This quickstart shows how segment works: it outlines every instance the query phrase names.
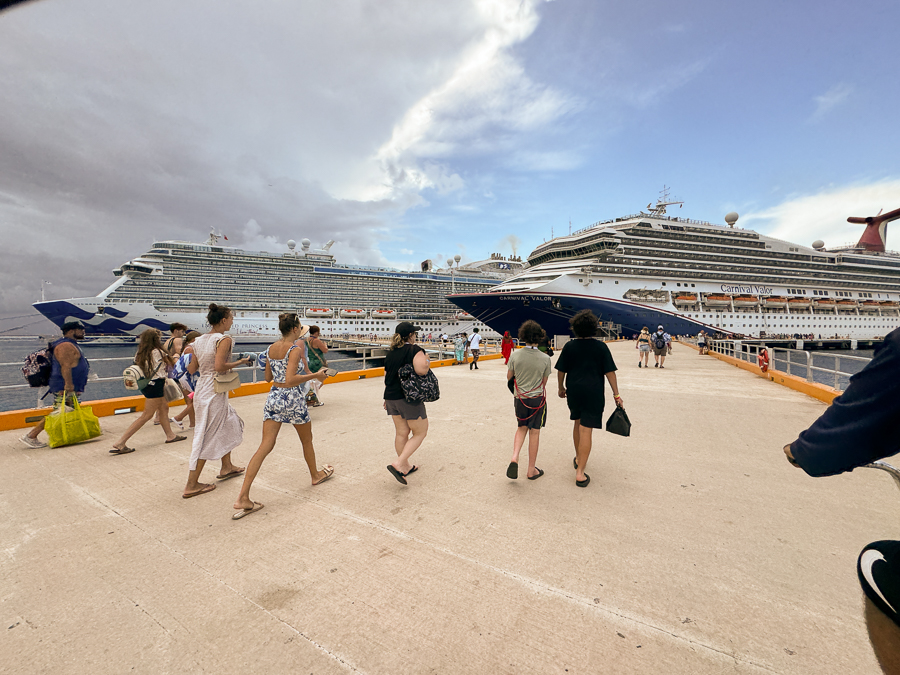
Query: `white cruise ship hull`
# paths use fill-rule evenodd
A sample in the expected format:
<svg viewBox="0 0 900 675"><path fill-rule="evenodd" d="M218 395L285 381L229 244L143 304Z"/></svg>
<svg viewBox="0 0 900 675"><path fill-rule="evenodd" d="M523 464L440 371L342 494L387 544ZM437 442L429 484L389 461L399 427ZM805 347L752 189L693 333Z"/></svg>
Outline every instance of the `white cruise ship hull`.
<svg viewBox="0 0 900 675"><path fill-rule="evenodd" d="M666 290L667 300L663 302L648 302L625 298L631 289L640 291L634 278L592 274L589 279L582 273L565 274L554 281L524 291L494 292L449 296L453 303L489 325L498 333L508 330L514 336L525 319L537 320L549 335L570 335L569 319L582 309L591 309L601 321L621 325L621 335L630 337L646 325L652 332L661 324L671 335L695 335L700 331L754 337L779 335L808 334L829 338L834 336L865 339L881 337L900 326L900 312L895 308L882 308L865 311L841 308L819 309L809 305L800 310L790 307L772 308L723 306L715 301L708 304L701 300L694 306L676 306L673 301L678 291L719 295L723 293L763 295L789 295L787 288L761 285L737 286L726 283L694 283L686 289L677 287L671 279L640 279L642 287Z"/></svg>

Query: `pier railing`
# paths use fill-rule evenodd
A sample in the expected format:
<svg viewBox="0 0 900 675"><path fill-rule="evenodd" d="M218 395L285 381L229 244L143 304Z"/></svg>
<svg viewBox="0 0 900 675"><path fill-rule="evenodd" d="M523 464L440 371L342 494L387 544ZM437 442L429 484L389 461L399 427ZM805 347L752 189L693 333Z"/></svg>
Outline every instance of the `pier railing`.
<svg viewBox="0 0 900 675"><path fill-rule="evenodd" d="M850 377L864 368L871 360L870 358L830 352L816 352L776 347L767 347L763 344L745 343L740 340L715 340L708 342L709 350L749 363L758 364L760 351L766 349L769 354L770 370L775 370L786 374L804 378L808 381L828 385L839 391L846 389Z"/></svg>

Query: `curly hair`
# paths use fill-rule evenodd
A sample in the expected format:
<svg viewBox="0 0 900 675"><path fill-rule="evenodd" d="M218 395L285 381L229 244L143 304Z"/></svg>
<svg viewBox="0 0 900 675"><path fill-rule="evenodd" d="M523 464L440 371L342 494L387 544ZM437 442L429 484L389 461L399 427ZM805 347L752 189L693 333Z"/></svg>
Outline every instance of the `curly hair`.
<svg viewBox="0 0 900 675"><path fill-rule="evenodd" d="M544 330L535 320L526 320L520 327L518 333L518 339L527 344L538 344L547 336Z"/></svg>
<svg viewBox="0 0 900 675"><path fill-rule="evenodd" d="M586 309L578 312L570 320L571 328L577 338L586 338L595 336L598 328L598 319L591 310Z"/></svg>

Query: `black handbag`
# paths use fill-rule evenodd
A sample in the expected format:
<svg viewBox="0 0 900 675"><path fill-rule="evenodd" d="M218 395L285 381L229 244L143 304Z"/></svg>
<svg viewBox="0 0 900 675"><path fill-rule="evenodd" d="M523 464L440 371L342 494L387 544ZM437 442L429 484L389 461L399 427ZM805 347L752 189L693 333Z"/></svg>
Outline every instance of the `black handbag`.
<svg viewBox="0 0 900 675"><path fill-rule="evenodd" d="M631 423L624 409L617 406L606 422L606 431L615 434L627 437L630 436Z"/></svg>
<svg viewBox="0 0 900 675"><path fill-rule="evenodd" d="M421 376L416 373L412 364L406 364L401 367L398 373L406 402L412 404L426 403L437 401L440 396L438 380L430 368L426 375Z"/></svg>

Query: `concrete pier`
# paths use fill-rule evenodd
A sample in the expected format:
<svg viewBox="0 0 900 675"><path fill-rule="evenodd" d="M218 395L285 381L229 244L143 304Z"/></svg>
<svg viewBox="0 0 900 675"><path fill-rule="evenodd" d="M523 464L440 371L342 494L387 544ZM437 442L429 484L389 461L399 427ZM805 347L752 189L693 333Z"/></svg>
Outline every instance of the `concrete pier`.
<svg viewBox="0 0 900 675"><path fill-rule="evenodd" d="M327 385L320 394L327 405L312 411L318 461L336 466L334 478L312 488L295 432L287 426L262 469L251 496L266 508L235 523L230 518L240 479L220 483L214 493L183 501L190 443L164 445L162 432L149 424L131 440L136 453L112 457L106 452L133 416L104 417L101 440L68 448L31 450L19 444L20 431L0 432L0 550L0 673L472 673L686 673L879 673L868 643L855 569L856 554L869 541L900 536L900 494L885 474L868 470L816 480L785 462L781 449L825 409L825 404L677 344L664 369L639 369L632 342L611 346L634 434L627 439L595 430L588 489L575 487L570 421L552 380L549 418L537 464L547 473L537 481L506 479L515 421L502 361L485 361L478 372L459 366L438 369L443 398L429 407L430 433L413 461L421 467L404 488L384 469L393 457L393 426L381 406L382 379ZM247 426L235 459L244 465L259 444L263 395L233 400ZM204 479L214 482L218 466L207 466Z"/></svg>

